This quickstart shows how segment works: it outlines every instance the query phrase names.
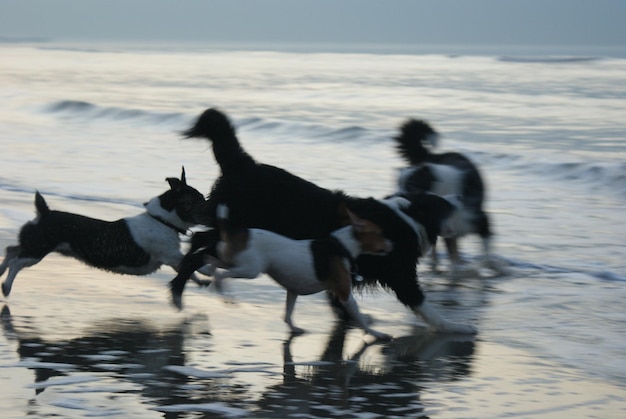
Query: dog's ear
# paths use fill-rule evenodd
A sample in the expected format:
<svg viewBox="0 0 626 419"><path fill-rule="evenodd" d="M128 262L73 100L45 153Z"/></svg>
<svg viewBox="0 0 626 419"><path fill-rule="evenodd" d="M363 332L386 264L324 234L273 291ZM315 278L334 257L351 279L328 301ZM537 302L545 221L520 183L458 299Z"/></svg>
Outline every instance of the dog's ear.
<svg viewBox="0 0 626 419"><path fill-rule="evenodd" d="M338 206L337 210L338 218L340 221L340 225L342 226L346 226L352 223L349 215L347 206L345 202L341 202Z"/></svg>
<svg viewBox="0 0 626 419"><path fill-rule="evenodd" d="M187 185L186 180L186 175L184 166L182 166L181 181L183 185Z"/></svg>
<svg viewBox="0 0 626 419"><path fill-rule="evenodd" d="M180 190L181 188L184 184L182 181L177 178L175 178L169 177L171 178L166 178L166 180L168 183L171 189L171 190L176 191Z"/></svg>
<svg viewBox="0 0 626 419"><path fill-rule="evenodd" d="M373 223L365 219L360 217L348 209L346 208L347 213L350 218L350 223L354 229L358 233L370 233L375 232L381 230Z"/></svg>

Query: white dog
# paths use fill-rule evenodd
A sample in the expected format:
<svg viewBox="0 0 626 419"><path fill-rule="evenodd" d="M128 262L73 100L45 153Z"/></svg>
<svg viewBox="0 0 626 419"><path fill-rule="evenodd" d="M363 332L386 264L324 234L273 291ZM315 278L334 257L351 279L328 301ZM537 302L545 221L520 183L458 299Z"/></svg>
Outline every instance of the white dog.
<svg viewBox="0 0 626 419"><path fill-rule="evenodd" d="M305 332L293 324L292 316L297 296L317 293L324 290L331 290L350 314L366 332L379 339L389 340L391 336L372 329L360 311L352 293L352 276L354 272L354 261L359 254L385 254L392 250L392 243L384 237L381 228L369 221L361 218L346 209L351 225L334 231L328 238L311 240L294 240L266 230L241 228L236 230L224 224L227 213L225 206L220 206L219 213L223 226L217 249L219 260L212 257L207 257L213 268L224 268L214 273L214 285L221 293L221 283L226 278L242 278L253 279L265 272L287 290L285 317L285 321L293 333L298 334Z"/></svg>

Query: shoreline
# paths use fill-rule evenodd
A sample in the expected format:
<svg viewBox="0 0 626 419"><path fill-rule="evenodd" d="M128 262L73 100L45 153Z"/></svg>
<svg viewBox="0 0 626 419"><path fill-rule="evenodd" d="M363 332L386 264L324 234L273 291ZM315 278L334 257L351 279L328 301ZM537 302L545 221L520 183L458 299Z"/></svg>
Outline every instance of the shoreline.
<svg viewBox="0 0 626 419"><path fill-rule="evenodd" d="M493 332L481 333L476 337L431 334L385 292L359 297L364 312L373 315L378 327L395 335L395 340L387 344L373 343L357 329L345 329L335 321L322 295L302 298L296 310L296 319L309 333L291 339L281 319L284 292L267 278L229 282L235 301L227 303L211 292L189 285L185 310L180 313L169 306L166 284L171 272L164 270L150 277L118 276L88 268L73 260L52 254L37 266L21 272L11 297L0 302L4 307L2 317L4 332L0 342L0 389L7 417L19 417L29 410L77 418L86 413L150 417L172 409L212 412L227 417L289 416L305 412L313 417L325 417L323 412L351 417L378 411L382 415L405 414L444 418L469 417L621 417L626 411L626 387L585 375L582 371L492 340ZM125 400L117 410L105 410L107 397L119 397ZM299 408L292 411L272 400L288 397ZM478 328L489 330L486 317Z"/></svg>

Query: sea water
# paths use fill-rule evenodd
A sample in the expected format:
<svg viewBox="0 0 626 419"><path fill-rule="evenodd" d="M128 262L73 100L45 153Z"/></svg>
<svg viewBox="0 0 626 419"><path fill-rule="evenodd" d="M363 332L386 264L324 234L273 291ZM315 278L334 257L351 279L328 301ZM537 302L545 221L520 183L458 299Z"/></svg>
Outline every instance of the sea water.
<svg viewBox="0 0 626 419"><path fill-rule="evenodd" d="M461 280L430 271L427 258L419 265L420 281L428 296L447 317L476 324L480 332L476 340L451 343L428 334L394 297L383 292L359 297L364 310L401 338L385 347L360 347L359 331L350 331L348 341L359 356L348 356L342 349L329 367L313 362L329 334L315 334L294 341L290 352L304 354L304 365L276 355L292 343L280 319L283 295L267 278L233 285L240 299L237 310L204 290L188 287L192 317L210 315L211 332L186 329L193 321L168 306L165 283L174 275L166 269L150 278L119 277L82 267L78 262L54 256L19 275L3 312L4 335L0 349L0 386L13 391L7 417L19 417L31 409L40 415L109 415L147 417L170 411L214 415L386 417L428 414L435 417L469 416L574 414L602 404L601 417L624 414L626 381L626 311L626 226L626 59L602 50L546 54L546 50L504 51L456 48L454 55L379 49L305 52L297 50L187 45L0 45L0 245L13 244L20 226L34 216L33 195L39 189L51 207L111 220L141 211L142 203L166 190L165 177L178 176L184 164L189 183L207 194L219 171L207 141L182 139L180 134L206 107L218 107L232 117L243 147L260 162L276 165L329 189L340 189L357 196L383 197L394 192L397 170L405 164L395 151L392 138L407 117L426 119L442 134L440 149L463 152L479 166L488 188L486 205L495 229L493 251L511 273L499 278L488 272ZM322 309L325 316L304 328L329 328L331 342L336 331L322 297L300 300L295 314L302 327ZM524 396L554 379L562 383L540 393L555 393L553 403L536 409ZM560 384L581 380L581 388L611 388L596 398L581 402ZM499 385L511 390L497 409L473 395L477 385L497 399ZM479 262L480 246L475 236L461 240L461 252L470 264ZM299 401L292 410L276 407L281 397L299 398L300 392L321 392ZM528 361L508 370L489 371L490 362L509 366L512 359ZM414 355L415 348L430 349L448 348L437 356ZM344 378L341 385L331 378L340 372ZM221 311L236 319L219 321ZM206 351L223 355L209 359Z"/></svg>

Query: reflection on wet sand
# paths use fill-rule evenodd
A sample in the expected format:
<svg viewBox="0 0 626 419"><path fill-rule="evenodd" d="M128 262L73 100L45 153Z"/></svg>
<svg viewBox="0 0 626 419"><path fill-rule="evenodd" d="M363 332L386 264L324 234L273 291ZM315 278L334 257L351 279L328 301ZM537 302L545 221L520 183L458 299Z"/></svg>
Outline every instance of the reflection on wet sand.
<svg viewBox="0 0 626 419"><path fill-rule="evenodd" d="M4 306L1 313L2 327L8 340L17 340L19 358L26 367L35 372L34 387L37 395L46 389L45 382L54 377L68 376L77 371L84 372L107 373L117 379L128 380L141 385L143 396L165 400L173 398L171 390L161 384L170 383L174 386L183 385L185 380L182 376L168 372L163 367L169 365L184 365L185 359L183 348L184 337L189 324L185 322L169 330L158 330L146 320L112 319L106 322L96 325L82 336L67 340L48 341L39 337L36 330L30 327L15 327L9 306Z"/></svg>
<svg viewBox="0 0 626 419"><path fill-rule="evenodd" d="M337 322L329 337L326 347L318 361L306 363L294 363L291 348L294 335L283 343L284 369L284 378L281 384L269 387L258 404L260 417L281 417L305 415L316 417L360 417L364 414L383 416L425 417L424 407L420 401L421 388L433 380L453 381L469 373L475 343L471 337L422 333L415 336L402 337L388 343L364 343L354 355L343 358L347 327L343 322ZM371 365L362 362L363 355L370 349L381 345L384 358L384 364Z"/></svg>
<svg viewBox="0 0 626 419"><path fill-rule="evenodd" d="M363 343L354 354L346 356L344 345L349 327L340 321L335 324L318 360L295 364L291 348L296 337L291 337L282 344L283 360L281 382L277 383L275 374L265 381L267 387L258 395L246 384L246 374L280 369L280 365L268 365L260 359L257 367L233 369L220 365L199 365L188 361L189 342L198 332L193 320L186 320L172 326L159 328L146 319L112 319L93 325L79 337L68 339L44 339L28 321L13 316L7 305L1 311L2 326L6 340L16 342L21 366L34 371L34 393L41 394L59 378L79 381L87 375L114 382L117 388L87 387L83 391L134 393L153 410L161 411L165 418L183 418L194 412L205 416L294 417L304 414L310 417L355 417L367 412L371 415L424 417L424 407L420 400L420 391L432 381L453 382L470 372L475 342L466 336L435 335L417 328L415 335L402 337L388 343ZM205 348L205 352L226 351L230 348ZM379 360L369 365L367 359L371 355Z"/></svg>

